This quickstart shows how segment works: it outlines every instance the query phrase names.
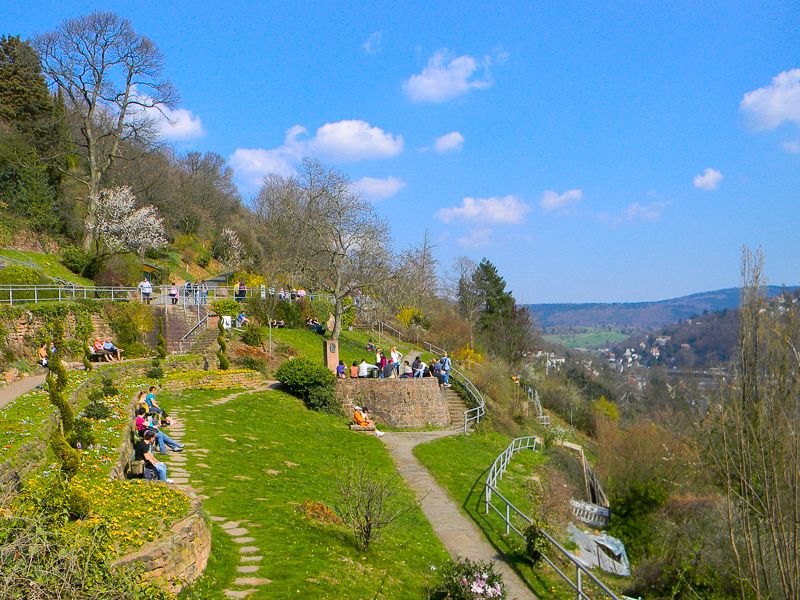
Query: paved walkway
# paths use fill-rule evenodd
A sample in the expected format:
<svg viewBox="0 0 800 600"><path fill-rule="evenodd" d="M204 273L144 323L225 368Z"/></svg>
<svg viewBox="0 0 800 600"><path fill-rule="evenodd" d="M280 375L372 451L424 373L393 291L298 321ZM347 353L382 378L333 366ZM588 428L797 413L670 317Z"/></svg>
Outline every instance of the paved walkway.
<svg viewBox="0 0 800 600"><path fill-rule="evenodd" d="M0 388L0 410L8 404L20 396L32 390L37 386L45 383L46 375L35 375L18 380Z"/></svg>
<svg viewBox="0 0 800 600"><path fill-rule="evenodd" d="M504 561L502 556L486 540L483 534L470 519L462 514L443 488L436 482L428 470L417 460L412 451L416 445L462 432L458 429L432 432L388 432L381 438L387 447L400 472L421 502L421 508L438 536L453 557L461 556L473 560L494 561L507 586L510 599L526 600L536 598L518 575Z"/></svg>

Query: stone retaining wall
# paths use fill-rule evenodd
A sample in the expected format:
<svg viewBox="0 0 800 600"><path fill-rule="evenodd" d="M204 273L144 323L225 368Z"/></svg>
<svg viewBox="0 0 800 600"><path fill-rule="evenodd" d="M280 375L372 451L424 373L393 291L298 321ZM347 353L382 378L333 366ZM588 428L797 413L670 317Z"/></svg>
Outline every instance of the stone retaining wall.
<svg viewBox="0 0 800 600"><path fill-rule="evenodd" d="M148 577L160 581L164 588L176 594L187 585L198 579L205 569L211 550L211 531L203 517L200 502L195 500L189 515L172 525L168 533L153 541L146 544L139 550L115 560L113 566L123 566L135 563L143 568Z"/></svg>
<svg viewBox="0 0 800 600"><path fill-rule="evenodd" d="M424 427L428 425L444 427L450 425L449 411L445 395L440 392L438 381L434 378L400 379L380 379L361 378L357 379L337 379L336 394L346 414L352 415L354 405L367 406L371 416L378 424L386 424L392 427Z"/></svg>

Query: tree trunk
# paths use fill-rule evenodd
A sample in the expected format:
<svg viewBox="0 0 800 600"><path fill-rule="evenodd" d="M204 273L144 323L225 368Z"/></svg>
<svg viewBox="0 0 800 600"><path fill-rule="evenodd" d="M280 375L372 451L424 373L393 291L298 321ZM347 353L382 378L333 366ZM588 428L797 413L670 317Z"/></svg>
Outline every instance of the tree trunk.
<svg viewBox="0 0 800 600"><path fill-rule="evenodd" d="M344 310L344 306L342 298L336 295L334 305L334 327L331 336L331 340L338 340L342 327L342 321Z"/></svg>

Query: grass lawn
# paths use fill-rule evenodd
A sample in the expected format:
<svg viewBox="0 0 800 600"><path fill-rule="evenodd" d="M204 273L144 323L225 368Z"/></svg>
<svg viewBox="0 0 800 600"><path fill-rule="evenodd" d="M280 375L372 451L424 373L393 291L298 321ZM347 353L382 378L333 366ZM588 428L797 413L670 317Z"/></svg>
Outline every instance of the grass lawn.
<svg viewBox="0 0 800 600"><path fill-rule="evenodd" d="M272 329L273 340L280 345L294 348L300 355L322 361L322 336L306 328L292 329ZM378 338L376 333L354 330L352 331L343 331L340 336L340 345L339 352L340 358L349 367L353 361L359 361L363 358L370 362L374 362L375 353L365 351L368 340L373 339L377 344ZM413 347L409 344L400 342L384 335L379 341L387 356L391 346L397 346L398 350L405 355Z"/></svg>
<svg viewBox="0 0 800 600"><path fill-rule="evenodd" d="M159 403L178 412L187 429L184 440L211 451L206 455L186 451L192 484L209 496L203 506L210 514L248 523L249 534L260 551L262 568L254 575L272 580L250 598L423 598L433 576L432 566L441 566L449 557L420 510L416 508L387 529L366 555L357 551L348 532L342 525L325 523L307 515L303 502L321 502L331 508L337 501L336 478L343 468L340 461L360 461L383 473L396 474L395 467L380 440L348 431L345 419L310 411L297 399L281 392L269 391L242 395L223 404L209 405L210 400L229 394L224 391L189 391L161 394ZM238 548L215 528L214 557L202 579L186 597L223 598L224 586L237 576ZM401 479L396 480L405 502L414 497ZM220 434L224 431L237 441L226 441Z"/></svg>
<svg viewBox="0 0 800 600"><path fill-rule="evenodd" d="M43 274L49 277L56 277L82 285L91 286L95 284L90 280L82 277L73 273L59 262L59 257L56 255L10 249L5 248L0 250L0 256L6 256L20 261L34 263Z"/></svg>
<svg viewBox="0 0 800 600"><path fill-rule="evenodd" d="M532 568L524 557L524 543L514 532L506 536L504 521L495 513L485 514L484 503L484 485L488 470L495 459L510 443L510 437L494 432L449 437L417 446L414 450L415 456L429 469L436 479L484 533L490 542L507 556L509 563L539 598L574 598L574 594L551 568L545 565ZM531 502L527 492L528 482L534 471L548 460L547 455L539 451L524 450L515 454L498 487L501 493L524 513L531 514ZM567 569L567 573L574 575L574 569ZM514 523L521 529L519 520ZM497 507L500 501L495 501Z"/></svg>
<svg viewBox="0 0 800 600"><path fill-rule="evenodd" d="M622 332L614 330L606 330L594 328L583 328L581 331L541 336L547 341L560 344L568 348L590 348L603 347L617 343L626 339L631 336Z"/></svg>

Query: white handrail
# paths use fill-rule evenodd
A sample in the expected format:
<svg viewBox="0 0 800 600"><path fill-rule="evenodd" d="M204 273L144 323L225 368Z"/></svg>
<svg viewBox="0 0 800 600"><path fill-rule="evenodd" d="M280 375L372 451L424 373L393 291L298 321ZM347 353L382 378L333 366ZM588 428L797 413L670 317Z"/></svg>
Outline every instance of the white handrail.
<svg viewBox="0 0 800 600"><path fill-rule="evenodd" d="M541 440L535 436L525 436L513 439L507 447L495 460L489 470L485 483L484 492L485 514L489 514L491 510L500 516L506 524L506 535L512 531L524 540L526 535L513 524L512 517L516 515L529 525L534 521L515 506L497 490L497 484L506 470L514 454L525 449L537 450ZM578 599L592 600L583 590L583 575L588 576L589 580L598 586L607 597L613 600L621 600L573 555L564 548L551 536L545 530L539 529L542 535L562 558L572 563L576 570L575 582L567 575L546 555L542 553L542 557L576 593ZM492 503L494 496L503 502L503 507L499 508Z"/></svg>

